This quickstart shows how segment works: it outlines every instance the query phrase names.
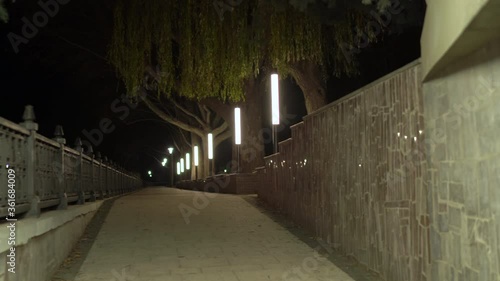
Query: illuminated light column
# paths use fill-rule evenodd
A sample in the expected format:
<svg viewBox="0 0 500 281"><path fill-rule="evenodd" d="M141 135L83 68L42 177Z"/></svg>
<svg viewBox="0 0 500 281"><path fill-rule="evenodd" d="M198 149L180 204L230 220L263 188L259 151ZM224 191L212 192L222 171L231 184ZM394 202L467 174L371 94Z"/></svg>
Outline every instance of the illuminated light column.
<svg viewBox="0 0 500 281"><path fill-rule="evenodd" d="M208 135L208 150L209 168L209 174L212 175L213 165L213 135L214 134L210 133Z"/></svg>
<svg viewBox="0 0 500 281"><path fill-rule="evenodd" d="M276 125L277 127L280 123L280 118L279 97L279 78L278 74L272 74L271 77L271 83L272 105L272 125L273 135L274 153L278 153L278 143L277 132Z"/></svg>
<svg viewBox="0 0 500 281"><path fill-rule="evenodd" d="M180 175L181 173L181 171L180 162L177 162L177 175Z"/></svg>
<svg viewBox="0 0 500 281"><path fill-rule="evenodd" d="M194 146L194 150L193 154L194 158L195 174L195 178L196 180L198 179L197 176L197 171L199 163L199 157L198 146Z"/></svg>
<svg viewBox="0 0 500 281"><path fill-rule="evenodd" d="M240 108L236 108L234 109L235 127L235 144L237 147L237 168L236 172L239 173L240 167L240 155L241 135L241 112Z"/></svg>
<svg viewBox="0 0 500 281"><path fill-rule="evenodd" d="M180 159L181 173L184 173L185 169L184 160L184 158L182 158Z"/></svg>
<svg viewBox="0 0 500 281"><path fill-rule="evenodd" d="M173 152L174 148L173 147L169 147L168 150L169 153L171 158L171 187L173 187L174 183L173 185L174 177L174 169ZM180 170L179 168L178 170ZM178 173L179 175L179 172Z"/></svg>

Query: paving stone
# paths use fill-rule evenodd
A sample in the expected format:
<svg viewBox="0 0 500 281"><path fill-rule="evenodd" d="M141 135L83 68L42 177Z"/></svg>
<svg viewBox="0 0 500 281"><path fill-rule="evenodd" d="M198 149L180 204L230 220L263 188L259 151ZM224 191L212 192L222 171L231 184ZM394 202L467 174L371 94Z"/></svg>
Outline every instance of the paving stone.
<svg viewBox="0 0 500 281"><path fill-rule="evenodd" d="M76 281L161 281L254 281L277 280L282 281L283 274L292 269L303 267L304 260L313 258L314 250L276 222L239 196L219 194L209 200L208 206L189 218L188 225L179 210L180 203L193 207L194 192L165 188L148 188L138 192L121 198L115 202L75 280ZM327 260L322 260L313 271L309 272L304 280L312 280L353 281L348 275Z"/></svg>

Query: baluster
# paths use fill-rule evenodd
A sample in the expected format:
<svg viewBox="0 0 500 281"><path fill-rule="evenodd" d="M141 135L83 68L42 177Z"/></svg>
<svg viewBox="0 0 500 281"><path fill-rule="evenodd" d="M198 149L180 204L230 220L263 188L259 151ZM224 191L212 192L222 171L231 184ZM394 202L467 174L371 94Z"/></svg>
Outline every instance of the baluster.
<svg viewBox="0 0 500 281"><path fill-rule="evenodd" d="M64 150L66 142L64 135L63 126L57 125L55 129L53 141L54 139L59 145L59 154L57 158L56 162L54 162L54 166L56 170L57 175L57 182L59 194L60 202L57 209L62 210L67 209L68 203L66 190L65 183L65 168L64 157L65 153Z"/></svg>
<svg viewBox="0 0 500 281"><path fill-rule="evenodd" d="M35 187L36 163L36 132L38 129L38 125L35 121L35 117L34 110L33 106L27 105L24 112L23 117L23 121L20 125L29 130L30 134L26 140L26 151L27 155L26 160L26 183L27 197L31 204L30 209L26 215L29 217L33 216L38 218L40 214L40 200L39 195Z"/></svg>

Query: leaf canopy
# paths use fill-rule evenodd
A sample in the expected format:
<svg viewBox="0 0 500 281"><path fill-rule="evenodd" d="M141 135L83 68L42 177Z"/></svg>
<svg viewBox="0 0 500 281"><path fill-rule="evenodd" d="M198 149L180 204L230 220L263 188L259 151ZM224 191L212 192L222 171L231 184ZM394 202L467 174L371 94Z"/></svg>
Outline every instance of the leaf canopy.
<svg viewBox="0 0 500 281"><path fill-rule="evenodd" d="M289 67L295 63L306 60L333 70L336 75L356 73L356 68L354 62L346 58L340 47L342 43L357 44L356 33L361 32L368 34L369 40L375 39L375 35L367 29L367 16L354 10L344 13L348 15L333 25L325 25L290 5L284 7L271 5L266 1L257 0L233 1L234 7L229 7L226 2L209 0L150 0L146 1L134 0L118 0L115 11L114 24L114 32L109 53L110 59L124 82L129 94L135 95L138 88L146 82L145 72L152 69L156 74L155 85L159 95L170 95L174 93L195 100L214 97L224 101L239 101L244 100L243 84L245 79L256 77L262 68L274 68L284 75L289 74Z"/></svg>

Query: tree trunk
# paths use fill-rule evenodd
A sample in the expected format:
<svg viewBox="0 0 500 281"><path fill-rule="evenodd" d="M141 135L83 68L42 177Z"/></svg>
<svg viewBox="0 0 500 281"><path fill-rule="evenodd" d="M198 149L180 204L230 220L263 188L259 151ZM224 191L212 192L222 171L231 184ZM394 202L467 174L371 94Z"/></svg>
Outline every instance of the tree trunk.
<svg viewBox="0 0 500 281"><path fill-rule="evenodd" d="M322 78L322 74L321 70L319 66L311 62L307 61L301 61L291 66L291 74L301 89L303 93L305 101L307 113L309 114L313 112L327 104L326 89L326 83Z"/></svg>
<svg viewBox="0 0 500 281"><path fill-rule="evenodd" d="M239 170L240 173L251 173L256 168L264 165L264 145L262 141L262 116L263 112L262 97L262 92L259 88L259 79L252 78L246 80L244 84L245 89L245 102L233 104L226 104L214 99L207 99L202 102L224 119L228 124L232 133L233 144L232 155L232 160L233 164L231 168L232 172L236 172L236 166L238 159L238 149L234 142L234 132L235 128L234 121L234 107L241 107L241 114L242 144L240 145Z"/></svg>
<svg viewBox="0 0 500 281"><path fill-rule="evenodd" d="M208 177L209 175L209 170L208 149L208 138L208 136L201 137L201 144L199 150L200 156L199 154L200 160L200 166L198 170L200 179L204 179Z"/></svg>
<svg viewBox="0 0 500 281"><path fill-rule="evenodd" d="M259 84L257 79L252 78L246 80L244 85L245 89L245 102L241 104L241 119L242 143L239 147L239 173L252 173L256 167L264 166L264 145L262 141L262 132L263 100L262 93L265 91L260 91ZM237 164L238 156L238 147L233 144L233 161ZM234 124L232 128L234 132Z"/></svg>

